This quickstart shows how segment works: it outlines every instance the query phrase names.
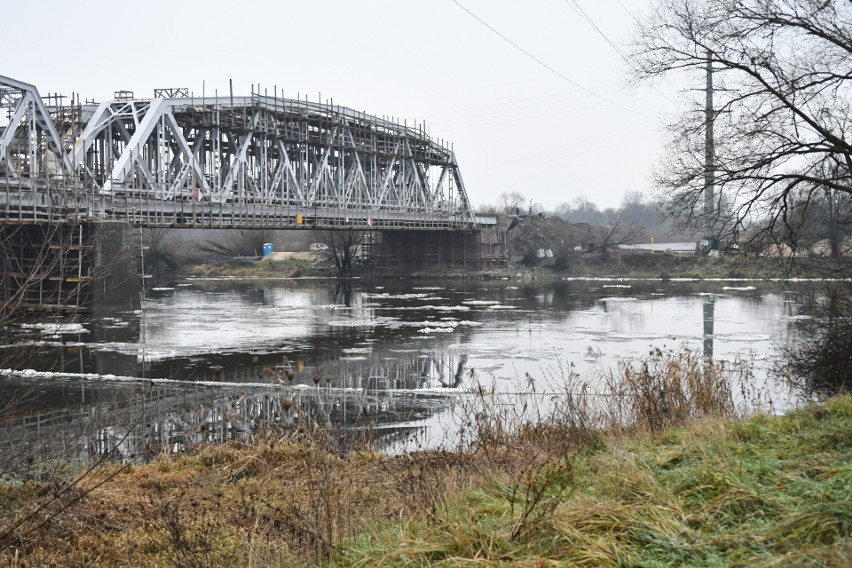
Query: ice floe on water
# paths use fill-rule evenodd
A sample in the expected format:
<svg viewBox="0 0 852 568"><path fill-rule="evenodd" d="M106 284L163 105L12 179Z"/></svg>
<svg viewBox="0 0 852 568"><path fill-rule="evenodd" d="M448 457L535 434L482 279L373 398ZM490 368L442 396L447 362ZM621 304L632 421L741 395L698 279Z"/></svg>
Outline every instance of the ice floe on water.
<svg viewBox="0 0 852 568"><path fill-rule="evenodd" d="M471 310L470 306L450 305L446 305L424 304L426 305L414 306L383 306L375 309L389 311L389 310L398 311L427 311L450 312L462 312Z"/></svg>
<svg viewBox="0 0 852 568"><path fill-rule="evenodd" d="M714 339L720 341L748 344L756 342L765 342L770 340L770 336L767 334L742 332L740 333L734 333L718 334L714 335Z"/></svg>
<svg viewBox="0 0 852 568"><path fill-rule="evenodd" d="M612 285L602 285L602 288L628 288L626 289L632 288L632 285L610 284Z"/></svg>
<svg viewBox="0 0 852 568"><path fill-rule="evenodd" d="M599 299L598 301L604 303L623 303L638 302L639 298L626 296L624 297L615 297L609 296L605 297Z"/></svg>
<svg viewBox="0 0 852 568"><path fill-rule="evenodd" d="M40 340L36 341L21 341L14 344L17 346L40 347L76 348L85 347L89 344L83 342L60 340L51 341L45 340ZM2 348L7 348L12 346L3 345Z"/></svg>
<svg viewBox="0 0 852 568"><path fill-rule="evenodd" d="M428 305L423 308L432 309L441 312L461 312L470 311L470 308L468 306L448 305Z"/></svg>
<svg viewBox="0 0 852 568"><path fill-rule="evenodd" d="M365 295L372 299L391 299L414 300L428 300L432 301L437 300L442 300L443 298L427 293L414 293L402 294L380 293L369 293Z"/></svg>
<svg viewBox="0 0 852 568"><path fill-rule="evenodd" d="M418 333L426 334L441 333L451 333L455 329L452 327L425 327L418 330Z"/></svg>
<svg viewBox="0 0 852 568"><path fill-rule="evenodd" d="M430 320L424 321L410 321L406 322L400 321L396 322L390 329L411 328L421 328L419 331L423 333L422 329L435 328L440 328L442 332L449 332L454 330L459 325L459 321L455 320L448 321Z"/></svg>
<svg viewBox="0 0 852 568"><path fill-rule="evenodd" d="M113 317L104 317L100 319L100 320L104 327L104 328L108 329L128 327L131 323L129 321Z"/></svg>
<svg viewBox="0 0 852 568"><path fill-rule="evenodd" d="M661 342L674 341L681 341L698 340L702 338L697 335L692 335L685 333L681 334L677 337L668 337L655 334L637 332L621 331L608 331L601 334L604 339L615 341L643 341L650 345Z"/></svg>
<svg viewBox="0 0 852 568"><path fill-rule="evenodd" d="M721 290L728 291L749 291L756 290L756 287L752 286L738 287L728 286L724 286Z"/></svg>
<svg viewBox="0 0 852 568"><path fill-rule="evenodd" d="M20 327L24 329L37 331L43 335L85 334L90 332L81 324L77 323L34 323L30 324L21 324Z"/></svg>
<svg viewBox="0 0 852 568"><path fill-rule="evenodd" d="M388 324L390 322L395 321L391 318L380 318L362 319L353 319L349 320L339 319L332 320L327 323L328 327L343 328L364 328L375 327Z"/></svg>
<svg viewBox="0 0 852 568"><path fill-rule="evenodd" d="M501 302L489 300L463 300L462 304L474 306L489 306L501 304Z"/></svg>
<svg viewBox="0 0 852 568"><path fill-rule="evenodd" d="M341 349L341 353L350 354L365 354L372 353L373 349L370 347L353 347L351 348L347 348Z"/></svg>
<svg viewBox="0 0 852 568"><path fill-rule="evenodd" d="M277 384L273 382L239 382L177 379L160 377L148 378L109 374L37 371L33 369L15 370L17 369L0 369L0 377L13 377L17 378L50 380L108 382L154 384L166 384L178 387L212 387L216 389L231 388L245 389L254 388L305 392L317 390L315 385L300 384L288 385ZM362 388L323 386L323 392L363 392ZM419 394L429 392L425 390L399 389L386 389L390 392L399 392L406 390Z"/></svg>

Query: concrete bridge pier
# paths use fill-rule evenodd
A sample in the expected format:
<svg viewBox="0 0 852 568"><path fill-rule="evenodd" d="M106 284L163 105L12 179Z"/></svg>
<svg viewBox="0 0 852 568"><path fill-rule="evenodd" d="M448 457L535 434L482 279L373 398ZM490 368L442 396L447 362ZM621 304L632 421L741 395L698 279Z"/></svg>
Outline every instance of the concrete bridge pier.
<svg viewBox="0 0 852 568"><path fill-rule="evenodd" d="M488 228L482 228L465 232L443 231L385 231L371 233L365 246L364 256L372 265L381 268L426 268L432 266L477 269L500 266L505 262L505 235L495 225Z"/></svg>
<svg viewBox="0 0 852 568"><path fill-rule="evenodd" d="M92 279L91 294L85 307L96 315L108 317L117 311L130 311L139 310L141 306L142 276L142 252L140 230L124 223L99 223L90 227L91 231L90 240L92 248Z"/></svg>

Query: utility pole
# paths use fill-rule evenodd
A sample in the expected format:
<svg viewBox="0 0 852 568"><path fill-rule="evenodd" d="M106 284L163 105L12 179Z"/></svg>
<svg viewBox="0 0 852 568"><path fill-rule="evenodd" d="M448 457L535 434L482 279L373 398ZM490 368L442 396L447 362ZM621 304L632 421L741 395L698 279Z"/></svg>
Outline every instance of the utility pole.
<svg viewBox="0 0 852 568"><path fill-rule="evenodd" d="M713 125L714 114L713 105L713 86L711 52L708 51L706 57L706 94L705 117L705 177L704 200L704 238L708 243L707 248L708 252L716 249L718 245L714 234L715 208L714 190L715 176L715 159Z"/></svg>

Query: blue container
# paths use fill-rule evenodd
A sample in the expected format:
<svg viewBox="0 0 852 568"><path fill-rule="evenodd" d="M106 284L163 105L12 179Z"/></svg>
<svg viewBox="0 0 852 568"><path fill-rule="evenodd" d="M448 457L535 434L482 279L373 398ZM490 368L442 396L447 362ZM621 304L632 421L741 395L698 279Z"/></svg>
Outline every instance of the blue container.
<svg viewBox="0 0 852 568"><path fill-rule="evenodd" d="M263 256L265 257L269 255L273 252L273 244L271 243L264 243L263 246Z"/></svg>

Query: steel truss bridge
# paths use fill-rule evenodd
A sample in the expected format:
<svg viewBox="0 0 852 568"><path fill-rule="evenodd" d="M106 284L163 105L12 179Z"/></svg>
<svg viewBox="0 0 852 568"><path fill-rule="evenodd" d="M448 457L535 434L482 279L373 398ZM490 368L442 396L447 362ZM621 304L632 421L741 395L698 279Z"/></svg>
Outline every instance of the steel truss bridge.
<svg viewBox="0 0 852 568"><path fill-rule="evenodd" d="M185 227L259 229L308 228L329 229L470 231L477 226L453 151L429 138L422 126L410 126L334 105L262 95L194 98L184 89L157 90L153 99L139 99L127 92L116 92L115 100L95 104L54 96L43 100L35 86L0 75L0 223L82 223L116 221L139 227Z"/></svg>

